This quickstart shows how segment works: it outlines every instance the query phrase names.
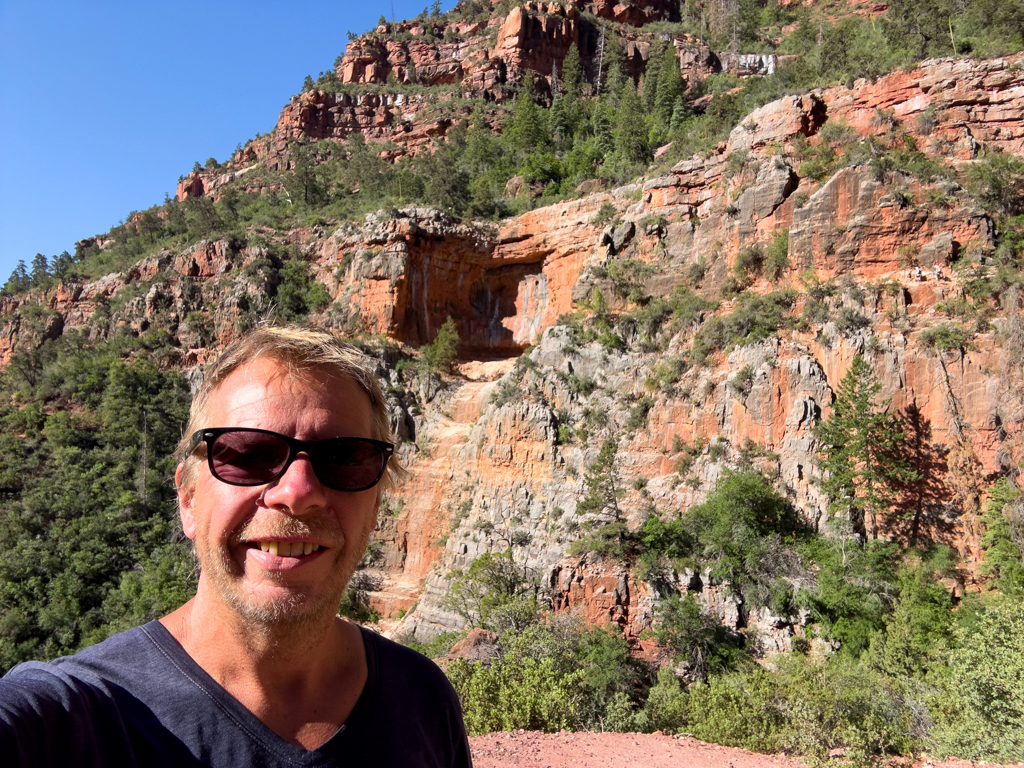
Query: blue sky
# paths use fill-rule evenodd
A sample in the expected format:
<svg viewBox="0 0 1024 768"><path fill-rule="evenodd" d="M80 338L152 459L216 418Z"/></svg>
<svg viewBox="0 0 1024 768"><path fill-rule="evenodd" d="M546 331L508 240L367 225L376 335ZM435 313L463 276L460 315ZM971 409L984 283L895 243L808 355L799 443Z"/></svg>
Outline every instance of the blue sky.
<svg viewBox="0 0 1024 768"><path fill-rule="evenodd" d="M347 31L362 33L375 25L380 15L392 16L392 3L295 1L287 3L177 0L171 3L0 0L0 285L21 258L28 264L37 252L50 256L72 248L77 240L108 230L134 210L144 209L174 194L177 178L211 156L225 161L238 143L273 128L282 107L300 88L304 77L330 68L347 43ZM393 0L394 16L400 20L418 15L429 0ZM449 10L456 0L443 0L442 9Z"/></svg>

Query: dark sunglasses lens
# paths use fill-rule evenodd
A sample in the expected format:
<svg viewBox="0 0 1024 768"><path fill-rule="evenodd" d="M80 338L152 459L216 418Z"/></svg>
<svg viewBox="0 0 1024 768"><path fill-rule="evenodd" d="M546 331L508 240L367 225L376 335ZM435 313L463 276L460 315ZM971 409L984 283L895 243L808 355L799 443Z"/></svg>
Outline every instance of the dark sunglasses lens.
<svg viewBox="0 0 1024 768"><path fill-rule="evenodd" d="M383 471L386 456L384 450L378 445L370 441L350 438L338 438L318 443L314 463L316 474L324 484L336 490L358 490L370 487L376 483Z"/></svg>
<svg viewBox="0 0 1024 768"><path fill-rule="evenodd" d="M288 443L280 437L272 434L249 432L229 432L217 436L213 443L211 461L214 475L225 483L241 485L253 485L267 482L279 474L286 465L290 451Z"/></svg>

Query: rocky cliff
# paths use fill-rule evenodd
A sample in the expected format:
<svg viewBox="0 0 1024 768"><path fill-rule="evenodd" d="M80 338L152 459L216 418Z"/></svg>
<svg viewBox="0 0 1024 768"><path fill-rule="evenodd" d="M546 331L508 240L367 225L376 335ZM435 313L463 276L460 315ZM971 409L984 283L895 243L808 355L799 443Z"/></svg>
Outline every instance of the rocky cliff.
<svg viewBox="0 0 1024 768"><path fill-rule="evenodd" d="M101 279L0 299L0 359L77 328L94 338L158 328L173 334L180 352L165 364L193 369L270 307L284 262L299 258L329 294L329 303L310 317L315 323L370 340L389 385L393 419L412 478L387 499L361 584L393 632L423 639L463 624L445 602L449 573L484 553L514 545L517 558L536 574L553 609L579 609L589 620L617 622L637 644L650 624L657 588L623 566L566 551L581 529L576 507L602 438L616 437L624 520L635 529L652 510L680 510L702 501L726 468L752 464L773 475L808 522L829 528L812 427L828 413L838 384L856 355L866 355L893 409L912 423L916 465L922 476L901 517L879 532L887 537L927 536L957 548L964 564L953 590L977 588L980 535L976 515L992 478L1019 461L1023 414L1017 305L995 306L958 345L935 345L928 333L945 325L971 280L985 275L995 242L994 221L957 182L879 163L881 148L909 147L944 168L974 163L982 149L1024 153L1024 57L983 61L931 60L910 71L780 99L753 112L714 150L631 185L540 208L496 225L462 224L431 208L382 211L359 222L310 226L266 239L202 241L179 252L163 252ZM547 78L572 41L593 56L577 6L532 4L516 9L496 28L467 24L450 34L407 23L408 40L364 40L351 46L337 72L344 84L415 78L432 84L462 82L484 94L529 70ZM220 174L196 173L181 182L179 196L207 194L245 180L246 167L282 161L290 137L341 139L354 131L409 147L445 132L444 120L417 121L418 97L312 91L291 100L273 134L251 144ZM682 366L669 386L657 384L665 366L688 355L696 331L714 317L727 318L744 306L734 287L743 261L773 242L787 232L779 273L748 272L747 295L786 292L786 311L794 321L755 341L713 350L702 365ZM765 648L787 649L801 622L744 605L705 573L683 572L671 576L678 590L691 589L733 629L757 626ZM654 344L635 314L638 300L623 280L651 300L668 298L681 285L719 303ZM397 360L431 339L448 316L457 319L463 365L452 378L398 371ZM624 349L577 337L570 314L591 305L598 288L607 297ZM660 18L676 4L598 2L587 9L601 17ZM813 176L802 164L825 144L838 160Z"/></svg>

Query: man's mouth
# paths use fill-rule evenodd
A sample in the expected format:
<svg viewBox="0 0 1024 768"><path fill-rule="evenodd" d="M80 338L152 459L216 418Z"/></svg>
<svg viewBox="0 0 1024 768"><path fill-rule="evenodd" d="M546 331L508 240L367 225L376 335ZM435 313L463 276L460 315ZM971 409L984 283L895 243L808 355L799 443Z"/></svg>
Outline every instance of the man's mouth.
<svg viewBox="0 0 1024 768"><path fill-rule="evenodd" d="M300 542L302 541L291 542L271 540L262 540L254 543L264 552L268 552L274 556L287 557L296 557L310 554L321 549L320 545L309 542Z"/></svg>

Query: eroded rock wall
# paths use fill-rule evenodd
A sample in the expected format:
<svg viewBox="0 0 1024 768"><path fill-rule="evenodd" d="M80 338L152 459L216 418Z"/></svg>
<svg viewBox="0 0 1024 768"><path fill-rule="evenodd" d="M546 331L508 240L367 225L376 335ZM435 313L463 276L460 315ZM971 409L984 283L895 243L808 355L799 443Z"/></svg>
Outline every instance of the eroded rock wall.
<svg viewBox="0 0 1024 768"><path fill-rule="evenodd" d="M829 528L811 428L829 412L836 388L857 354L866 354L892 408L906 418L922 480L905 501L904 514L881 534L930 537L957 547L966 562L957 590L976 587L979 533L975 517L990 479L1021 459L1021 370L1004 336L1018 320L1013 311L1001 312L962 349L935 350L921 336L948 319L941 308L966 290L958 265L980 265L994 243L993 223L955 182L925 184L902 172L880 177L867 162L842 167L820 183L802 176L794 147L801 136L813 145L827 122L843 120L861 137L884 134L897 119L928 155L950 165L972 161L985 144L1019 154L1024 91L1019 58L972 64L941 60L870 82L785 98L756 110L709 156L684 160L659 177L525 213L498 226L458 223L430 208L382 212L358 223L297 229L271 243L215 241L157 254L126 270L81 284L0 299L0 360L7 363L13 351L75 330L100 339L123 329L165 328L178 340L180 357L167 363L193 369L272 304L284 261L301 258L332 300L312 321L347 333L382 334L412 347L429 342L448 316L456 317L464 359L506 358L498 367L451 381L398 375L392 360L382 358L393 416L413 478L388 499L365 575L372 604L402 632L424 638L462 624L446 602L449 571L513 544L517 559L537 574L552 605L618 624L637 641L648 625L659 587L607 562L565 556L581 525L576 509L588 467L611 428L618 429L623 521L635 528L651 510L683 510L704 500L724 470L749 460L774 476L810 524ZM577 341L558 319L602 288L616 312L632 309L629 298L616 296L608 274L613 265L638 264L645 293L664 298L684 283L713 298L733 279L741 250L770 243L782 230L788 233L787 267L774 283L754 276L747 287L756 294L789 287L797 316L812 285L837 279L826 322L785 329L772 338L718 353L666 391L647 384L659 362L686 352L694 327L682 328L661 352L646 351L638 331L626 335L625 351ZM704 574L673 574L673 589L693 589L734 629L757 625L761 636L783 649L801 626L725 599L726 589ZM624 432L633 404L646 395L654 399L643 425ZM295 103L312 122L336 120L316 116L329 102L309 94ZM704 441L706 446L683 476L678 470L681 447ZM740 305L727 293L714 312L723 318ZM845 310L864 321L841 329L836 318ZM751 373L747 388L731 384L743 369ZM595 222L605 205L614 211L610 222ZM527 357L513 371L511 360L532 345ZM923 281L910 268L925 267Z"/></svg>

